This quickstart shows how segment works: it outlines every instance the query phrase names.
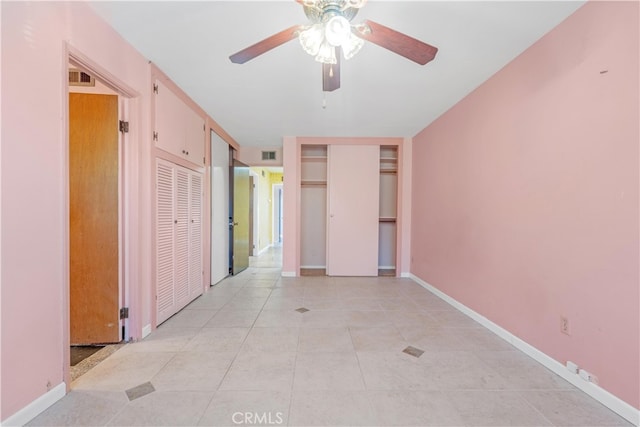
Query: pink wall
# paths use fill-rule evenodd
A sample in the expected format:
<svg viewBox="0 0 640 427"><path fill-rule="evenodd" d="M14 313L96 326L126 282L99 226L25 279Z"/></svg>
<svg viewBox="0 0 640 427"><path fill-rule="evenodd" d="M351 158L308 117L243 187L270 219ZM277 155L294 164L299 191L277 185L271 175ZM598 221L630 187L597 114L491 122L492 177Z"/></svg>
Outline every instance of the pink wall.
<svg viewBox="0 0 640 427"><path fill-rule="evenodd" d="M1 405L0 420L4 420L65 380L65 371L68 364L68 334L67 175L66 92L65 85L67 61L65 41L138 92L140 96L131 103L133 122L132 136L136 141L143 135L148 137L149 74L147 61L122 40L112 29L94 15L86 4L77 2L1 2L2 104L2 154L1 167L2 227L1 374ZM138 176L136 167L127 170L139 191L133 191L132 197L144 201L150 184L143 173ZM149 276L136 261L130 268L144 286L150 286ZM145 165L149 154L136 143L129 154ZM141 223L141 230L133 226L133 240L148 241L149 230ZM151 259L143 244L137 247L135 243L129 248L143 259ZM143 209L141 205L128 200L128 206Z"/></svg>
<svg viewBox="0 0 640 427"><path fill-rule="evenodd" d="M239 148L238 153L238 159L242 162L250 166L275 167L281 167L283 164L283 151L282 147L246 147L244 146ZM276 160L262 160L262 151L276 151Z"/></svg>
<svg viewBox="0 0 640 427"><path fill-rule="evenodd" d="M412 273L559 361L571 360L598 377L600 386L635 407L640 407L639 372L639 167L639 33L638 28L639 2L589 2L583 7L414 138L412 234ZM560 315L569 318L571 337L560 333Z"/></svg>

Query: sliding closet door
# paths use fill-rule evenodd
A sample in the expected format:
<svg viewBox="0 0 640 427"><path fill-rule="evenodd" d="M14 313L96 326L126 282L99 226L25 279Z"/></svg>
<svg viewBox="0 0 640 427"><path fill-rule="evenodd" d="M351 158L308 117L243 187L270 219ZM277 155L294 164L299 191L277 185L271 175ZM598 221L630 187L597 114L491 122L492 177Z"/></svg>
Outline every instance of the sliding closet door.
<svg viewBox="0 0 640 427"><path fill-rule="evenodd" d="M327 274L333 276L378 276L378 228L380 146L348 145L329 145L328 162L328 229L327 252Z"/></svg>

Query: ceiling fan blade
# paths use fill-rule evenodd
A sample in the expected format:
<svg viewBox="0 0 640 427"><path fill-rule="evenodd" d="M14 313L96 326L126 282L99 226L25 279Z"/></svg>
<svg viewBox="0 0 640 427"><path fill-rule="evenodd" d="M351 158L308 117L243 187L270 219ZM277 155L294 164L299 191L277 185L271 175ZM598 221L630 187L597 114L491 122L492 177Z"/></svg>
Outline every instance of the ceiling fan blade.
<svg viewBox="0 0 640 427"><path fill-rule="evenodd" d="M232 55L229 58L233 63L242 64L260 55L285 43L297 37L298 33L303 27L299 25L296 25L269 37Z"/></svg>
<svg viewBox="0 0 640 427"><path fill-rule="evenodd" d="M363 39L378 45L417 63L423 65L434 59L438 49L435 47L392 29L367 19L362 26L358 25L354 27L354 31L357 36Z"/></svg>
<svg viewBox="0 0 640 427"><path fill-rule="evenodd" d="M328 64L324 63L322 64L323 76L323 91L330 92L340 88L340 57L341 51L339 47L336 48L336 54L337 64Z"/></svg>

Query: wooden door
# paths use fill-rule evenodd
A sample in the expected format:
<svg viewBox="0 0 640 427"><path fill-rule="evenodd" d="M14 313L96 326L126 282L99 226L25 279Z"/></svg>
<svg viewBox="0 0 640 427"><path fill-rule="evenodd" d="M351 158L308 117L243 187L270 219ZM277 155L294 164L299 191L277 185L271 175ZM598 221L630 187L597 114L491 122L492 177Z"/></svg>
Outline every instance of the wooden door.
<svg viewBox="0 0 640 427"><path fill-rule="evenodd" d="M378 221L379 199L379 173L380 155L378 146L348 145L330 145L328 164L328 205L327 274L333 276L378 276Z"/></svg>
<svg viewBox="0 0 640 427"><path fill-rule="evenodd" d="M111 343L120 341L119 312L118 183L118 97L114 95L97 95L70 93L69 98L69 156L70 228L70 338L71 344Z"/></svg>

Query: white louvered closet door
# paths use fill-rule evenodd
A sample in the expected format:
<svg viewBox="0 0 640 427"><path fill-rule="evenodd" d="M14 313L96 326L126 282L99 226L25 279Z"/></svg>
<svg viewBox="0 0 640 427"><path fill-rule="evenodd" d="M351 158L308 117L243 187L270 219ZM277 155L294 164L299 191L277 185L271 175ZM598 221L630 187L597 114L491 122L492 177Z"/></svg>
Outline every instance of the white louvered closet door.
<svg viewBox="0 0 640 427"><path fill-rule="evenodd" d="M180 167L176 172L176 193L177 197L176 210L176 254L175 289L177 305L181 307L189 302L190 293L189 290L189 204L190 200L189 195L189 182L190 173Z"/></svg>
<svg viewBox="0 0 640 427"><path fill-rule="evenodd" d="M203 174L158 158L156 175L157 187L156 197L157 201L156 230L157 324L162 323L202 293L202 206Z"/></svg>
<svg viewBox="0 0 640 427"><path fill-rule="evenodd" d="M157 310L157 322L161 323L174 313L176 304L174 293L174 216L175 205L174 182L174 168L164 163L158 162L156 174L157 185L156 228L156 252Z"/></svg>
<svg viewBox="0 0 640 427"><path fill-rule="evenodd" d="M202 174L192 174L190 177L190 209L189 238L190 242L189 285L190 298L193 299L202 293L203 289L202 281L203 279L202 243L202 203L203 181Z"/></svg>

